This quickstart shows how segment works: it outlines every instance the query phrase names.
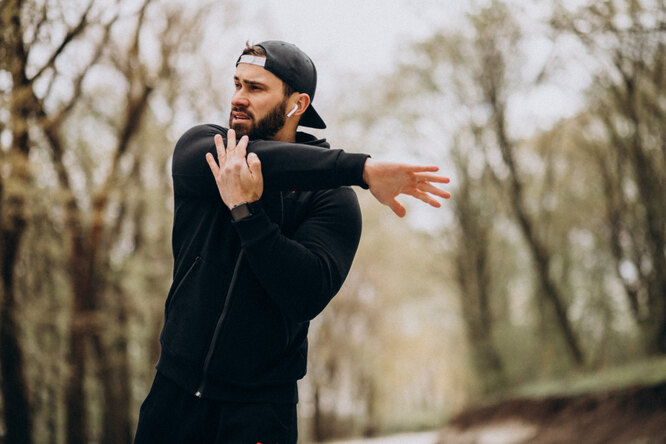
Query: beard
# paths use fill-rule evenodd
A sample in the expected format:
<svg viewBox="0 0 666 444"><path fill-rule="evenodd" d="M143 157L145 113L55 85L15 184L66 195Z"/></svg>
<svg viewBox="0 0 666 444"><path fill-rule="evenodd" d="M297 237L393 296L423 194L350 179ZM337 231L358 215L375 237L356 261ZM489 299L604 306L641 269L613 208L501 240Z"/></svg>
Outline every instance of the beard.
<svg viewBox="0 0 666 444"><path fill-rule="evenodd" d="M238 138L247 135L252 140L260 139L265 140L269 140L284 126L286 119L286 114L287 100L283 101L270 110L266 116L255 122L254 116L238 107L232 108L229 119L229 127L235 130ZM233 124L233 111L243 111L249 115L252 123L249 127L245 125Z"/></svg>

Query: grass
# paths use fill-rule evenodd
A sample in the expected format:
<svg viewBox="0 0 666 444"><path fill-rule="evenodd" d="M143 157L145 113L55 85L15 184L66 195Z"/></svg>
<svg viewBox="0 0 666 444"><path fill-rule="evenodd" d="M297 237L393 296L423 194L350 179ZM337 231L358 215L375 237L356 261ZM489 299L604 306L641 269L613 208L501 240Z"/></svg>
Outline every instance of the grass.
<svg viewBox="0 0 666 444"><path fill-rule="evenodd" d="M657 384L666 381L666 358L654 358L651 359L589 372L580 373L563 379L538 381L525 384L519 387L514 391L513 396L533 398L556 395L576 395L585 393L606 391L634 386L645 386Z"/></svg>

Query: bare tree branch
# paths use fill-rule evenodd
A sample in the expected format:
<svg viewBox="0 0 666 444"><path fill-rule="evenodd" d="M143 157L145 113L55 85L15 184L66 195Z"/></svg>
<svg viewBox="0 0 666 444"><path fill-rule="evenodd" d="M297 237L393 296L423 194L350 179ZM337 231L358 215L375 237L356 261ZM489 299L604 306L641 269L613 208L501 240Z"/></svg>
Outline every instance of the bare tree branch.
<svg viewBox="0 0 666 444"><path fill-rule="evenodd" d="M90 2L82 15L78 24L69 30L60 45L56 48L47 62L38 70L36 74L28 79L29 83L32 83L42 75L46 70L54 65L55 61L71 41L83 32L87 27L89 25L88 18L94 4L95 0L90 0Z"/></svg>
<svg viewBox="0 0 666 444"><path fill-rule="evenodd" d="M41 15L39 21L35 25L33 40L29 42L25 42L24 45L26 53L30 53L30 50L32 46L39 37L39 34L41 30L43 25L48 21L48 13L47 2L45 1L42 6Z"/></svg>
<svg viewBox="0 0 666 444"><path fill-rule="evenodd" d="M90 61L82 70L73 82L74 86L72 94L68 103L67 103L51 118L47 126L58 125L64 120L74 107L80 100L83 82L90 70L90 67L94 66L99 61L104 49L108 42L110 34L110 29L118 17L117 13L114 18L104 26L104 35L100 42L97 45L94 55ZM42 101L46 99L46 95Z"/></svg>

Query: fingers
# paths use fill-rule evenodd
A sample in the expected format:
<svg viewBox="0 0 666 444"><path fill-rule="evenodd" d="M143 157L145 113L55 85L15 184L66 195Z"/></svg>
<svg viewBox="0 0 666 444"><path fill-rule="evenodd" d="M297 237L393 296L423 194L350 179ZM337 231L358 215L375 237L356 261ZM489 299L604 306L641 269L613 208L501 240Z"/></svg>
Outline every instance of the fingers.
<svg viewBox="0 0 666 444"><path fill-rule="evenodd" d="M245 159L246 157L246 151L249 139L247 135L243 135L235 148L235 154L238 158L242 158Z"/></svg>
<svg viewBox="0 0 666 444"><path fill-rule="evenodd" d="M235 130L231 129L230 128L227 132L227 145L226 150L231 150L235 149L236 145L236 135Z"/></svg>
<svg viewBox="0 0 666 444"><path fill-rule="evenodd" d="M214 156L210 153L206 153L205 157L208 164L212 173L213 173L216 177L219 171L219 167L217 163L215 161Z"/></svg>
<svg viewBox="0 0 666 444"><path fill-rule="evenodd" d="M429 182L420 182L417 187L421 191L446 199L449 199L451 196L451 194L433 185ZM448 182L443 183L449 183Z"/></svg>
<svg viewBox="0 0 666 444"><path fill-rule="evenodd" d="M419 181L423 181L441 183L449 183L450 179L447 177L442 176L433 174L429 174L417 173L415 175Z"/></svg>
<svg viewBox="0 0 666 444"><path fill-rule="evenodd" d="M449 179L445 177L431 174L415 174L414 181L408 189L403 189L402 192L420 200L429 205L436 208L441 208L441 203L434 198L436 197L447 199L451 197L450 193L439 188L430 182L443 183L449 183ZM394 208L394 212L399 215L399 214Z"/></svg>
<svg viewBox="0 0 666 444"><path fill-rule="evenodd" d="M441 208L441 203L433 198L432 196L425 192L420 191L416 191L418 192L410 193L410 195L428 204L433 207L437 208Z"/></svg>
<svg viewBox="0 0 666 444"><path fill-rule="evenodd" d="M261 177L261 163L258 157L255 153L250 153L247 157L247 162L250 172L253 177Z"/></svg>
<svg viewBox="0 0 666 444"><path fill-rule="evenodd" d="M249 141L248 135L243 135L239 141L236 140L236 134L233 129L229 129L227 133L227 142L226 151L224 148L224 144L221 135L216 135L215 138L216 145L218 149L218 158L220 154L221 149L224 153L225 159L232 156L236 159L245 159L247 146Z"/></svg>
<svg viewBox="0 0 666 444"><path fill-rule="evenodd" d="M245 158L247 147L249 140L246 135L241 137L240 141L236 142L236 134L233 129L229 129L227 133L227 145L225 149L224 140L220 134L214 135L214 140L217 152L219 166L223 167L227 159L233 157L234 159ZM208 156L206 156L206 157L208 161Z"/></svg>
<svg viewBox="0 0 666 444"><path fill-rule="evenodd" d="M226 156L226 152L224 144L224 142L221 135L217 133L214 137L214 140L217 151L218 159L219 164L222 166ZM208 159L208 156L205 157Z"/></svg>
<svg viewBox="0 0 666 444"><path fill-rule="evenodd" d="M413 165L405 164L401 164L402 168L409 172L414 173L431 172L435 172L439 170L439 167L435 166Z"/></svg>
<svg viewBox="0 0 666 444"><path fill-rule="evenodd" d="M390 203L389 201L389 206L394 213L399 217L404 217L406 213L406 210L403 205L398 202L398 201L394 199Z"/></svg>

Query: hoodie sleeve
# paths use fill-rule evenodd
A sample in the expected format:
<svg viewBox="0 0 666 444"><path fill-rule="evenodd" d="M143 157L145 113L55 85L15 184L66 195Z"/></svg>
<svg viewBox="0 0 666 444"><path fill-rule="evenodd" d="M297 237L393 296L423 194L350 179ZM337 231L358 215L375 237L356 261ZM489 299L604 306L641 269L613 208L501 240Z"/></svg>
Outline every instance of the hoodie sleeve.
<svg viewBox="0 0 666 444"><path fill-rule="evenodd" d="M346 185L356 185L367 188L362 178L365 161L369 156L365 154L347 153L338 149L329 149L303 144L258 140L249 142L248 152L254 152L261 160L265 191L296 190L315 190L330 189ZM226 139L226 129L217 125L207 124L194 127L182 135L175 146L172 163L172 171L175 194L185 196L219 195L213 176L205 159L205 154L209 152L216 156L216 150L214 142L214 135L219 133Z"/></svg>
<svg viewBox="0 0 666 444"><path fill-rule="evenodd" d="M270 221L263 209L251 216L234 223L247 259L257 279L286 316L296 322L310 321L321 312L341 287L351 267L361 236L361 213L355 192L349 186L317 193L308 216L291 239L281 234L278 225Z"/></svg>

